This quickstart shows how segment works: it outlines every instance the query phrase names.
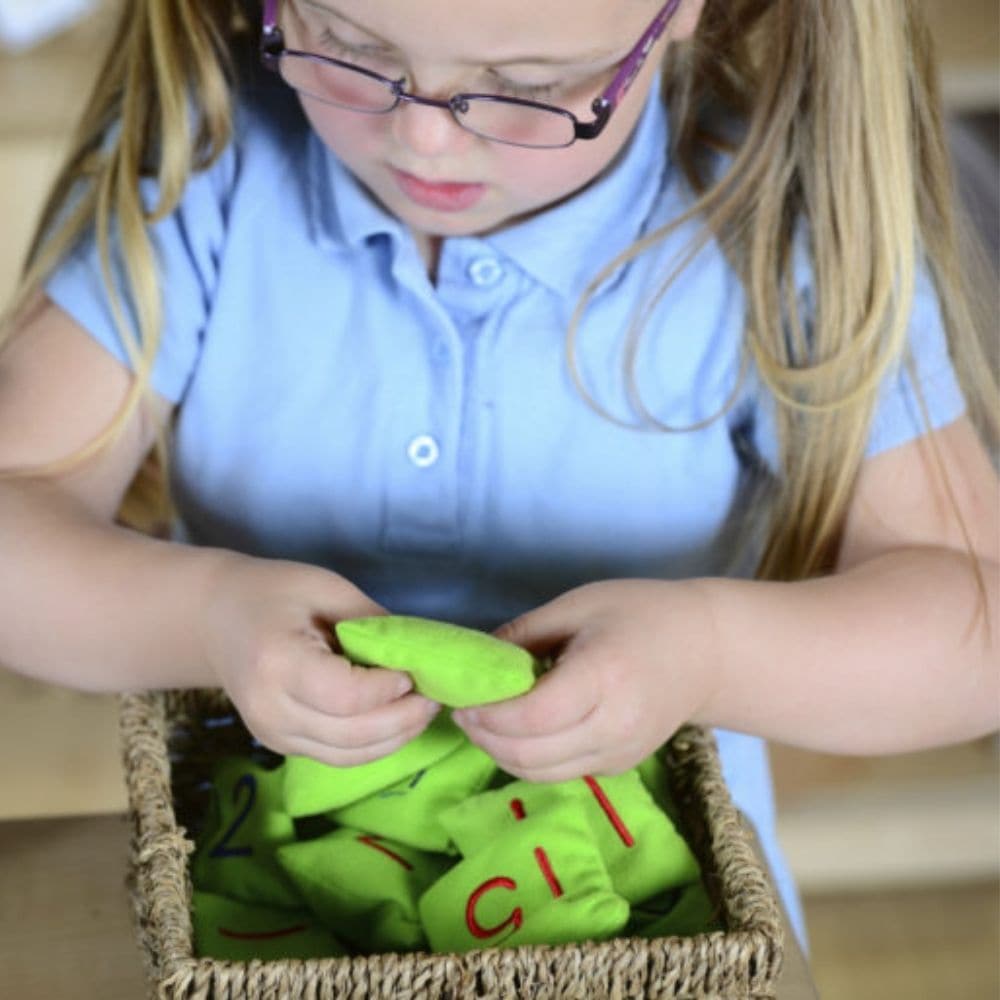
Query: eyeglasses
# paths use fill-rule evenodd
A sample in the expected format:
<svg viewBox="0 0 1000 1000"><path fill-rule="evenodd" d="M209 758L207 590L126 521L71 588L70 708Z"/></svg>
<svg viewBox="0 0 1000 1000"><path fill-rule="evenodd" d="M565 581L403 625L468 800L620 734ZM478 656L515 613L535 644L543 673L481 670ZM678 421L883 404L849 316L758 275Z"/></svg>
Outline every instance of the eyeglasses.
<svg viewBox="0 0 1000 1000"><path fill-rule="evenodd" d="M278 22L279 0L265 0L260 52L263 64L280 75L289 86L306 96L343 109L368 114L387 114L405 102L441 108L449 111L459 126L485 139L525 148L552 149L569 147L577 140L597 139L636 78L648 56L678 8L681 0L668 0L630 53L622 60L609 86L592 103L593 121L583 122L566 109L540 102L492 94L460 93L442 101L419 96L405 91L406 77L392 79L354 63L313 53L286 48L284 32Z"/></svg>

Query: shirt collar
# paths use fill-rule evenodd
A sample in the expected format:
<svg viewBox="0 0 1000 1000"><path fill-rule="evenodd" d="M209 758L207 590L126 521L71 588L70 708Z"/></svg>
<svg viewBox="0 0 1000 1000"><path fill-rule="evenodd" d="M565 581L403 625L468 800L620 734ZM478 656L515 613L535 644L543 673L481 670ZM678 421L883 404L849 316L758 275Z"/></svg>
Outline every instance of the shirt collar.
<svg viewBox="0 0 1000 1000"><path fill-rule="evenodd" d="M308 168L311 219L314 237L322 247L333 250L360 247L369 238L382 233L402 235L404 231L402 224L378 203L350 171L326 147L313 131L309 138Z"/></svg>
<svg viewBox="0 0 1000 1000"><path fill-rule="evenodd" d="M601 267L637 240L666 184L669 164L667 118L656 79L633 134L613 164L596 181L557 206L482 239L536 280L564 297L578 296ZM375 235L386 234L401 239L410 238L404 226L378 203L350 171L324 145L313 132L309 151L310 199L314 238L328 249L358 247Z"/></svg>

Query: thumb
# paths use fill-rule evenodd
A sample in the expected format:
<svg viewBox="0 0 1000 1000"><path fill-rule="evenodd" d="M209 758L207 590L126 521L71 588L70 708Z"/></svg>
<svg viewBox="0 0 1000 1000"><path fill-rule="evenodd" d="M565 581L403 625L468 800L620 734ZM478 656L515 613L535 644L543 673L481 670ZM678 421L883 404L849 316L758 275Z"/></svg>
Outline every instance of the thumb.
<svg viewBox="0 0 1000 1000"><path fill-rule="evenodd" d="M296 677L296 698L302 703L327 715L346 717L366 714L407 694L413 690L412 680L408 674L400 671L355 665L333 652L312 649L304 651Z"/></svg>
<svg viewBox="0 0 1000 1000"><path fill-rule="evenodd" d="M587 619L587 602L579 590L574 590L562 595L539 607L523 614L499 627L494 633L496 637L522 647L536 655L544 655L563 645L578 632Z"/></svg>
<svg viewBox="0 0 1000 1000"><path fill-rule="evenodd" d="M328 629L334 641L333 626L343 620L389 614L387 610L368 596L350 581L334 572L318 567L309 567L309 574L305 581L308 592L307 599L315 615Z"/></svg>
<svg viewBox="0 0 1000 1000"><path fill-rule="evenodd" d="M317 589L317 612L325 627L325 649L314 652L311 666L314 706L331 715L351 716L366 713L405 695L413 690L412 678L405 672L353 663L344 653L334 627L340 621L389 614L386 610L348 580L331 571L321 570L320 585ZM338 669L329 669L335 663Z"/></svg>

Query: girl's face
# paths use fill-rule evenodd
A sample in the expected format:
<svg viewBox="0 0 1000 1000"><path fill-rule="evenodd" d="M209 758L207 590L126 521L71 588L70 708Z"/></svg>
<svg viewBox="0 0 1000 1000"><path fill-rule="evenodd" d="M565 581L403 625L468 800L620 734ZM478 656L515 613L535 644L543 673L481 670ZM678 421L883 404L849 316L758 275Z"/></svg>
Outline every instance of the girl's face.
<svg viewBox="0 0 1000 1000"><path fill-rule="evenodd" d="M285 0L282 22L288 45L362 65L390 78L406 77L407 91L443 100L458 92L500 94L548 103L573 112L581 121L592 121L591 103L609 84L617 68L664 4L660 0L408 0ZM489 233L569 196L599 176L623 147L642 110L667 40L689 36L694 29L704 0L685 0L599 138L579 141L564 149L526 149L483 139L461 128L446 109L404 103L387 115L369 115L343 110L300 94L304 111L323 142L418 239Z"/></svg>

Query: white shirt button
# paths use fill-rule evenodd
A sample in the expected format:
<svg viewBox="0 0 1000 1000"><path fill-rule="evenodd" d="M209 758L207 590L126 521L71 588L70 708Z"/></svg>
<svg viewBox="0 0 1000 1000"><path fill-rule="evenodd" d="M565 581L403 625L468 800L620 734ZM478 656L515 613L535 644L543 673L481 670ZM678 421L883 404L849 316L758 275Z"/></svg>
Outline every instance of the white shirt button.
<svg viewBox="0 0 1000 1000"><path fill-rule="evenodd" d="M503 266L494 257L481 257L473 260L468 267L468 274L472 282L479 287L489 287L495 285L503 278L504 272Z"/></svg>
<svg viewBox="0 0 1000 1000"><path fill-rule="evenodd" d="M407 450L408 457L413 464L419 468L426 468L435 464L440 456L440 447L434 438L428 435L421 435L414 438L410 443Z"/></svg>

